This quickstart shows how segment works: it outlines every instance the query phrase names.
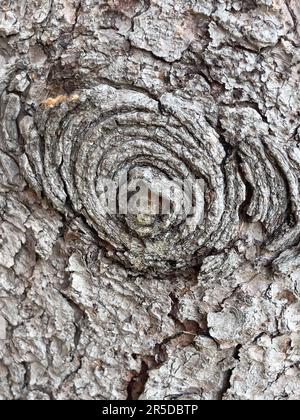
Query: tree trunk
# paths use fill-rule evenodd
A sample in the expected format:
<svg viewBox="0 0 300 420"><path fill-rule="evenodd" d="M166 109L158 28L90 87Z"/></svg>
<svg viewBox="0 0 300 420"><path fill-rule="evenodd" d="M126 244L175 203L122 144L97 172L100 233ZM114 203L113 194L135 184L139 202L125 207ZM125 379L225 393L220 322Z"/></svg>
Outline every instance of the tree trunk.
<svg viewBox="0 0 300 420"><path fill-rule="evenodd" d="M300 9L298 0L1 0L0 11L0 399L118 399L285 400L300 399L300 284L299 85ZM193 202L202 195L205 203L201 223L188 222L188 214L175 214L176 196L169 195L171 214L158 215L121 213L120 198L114 215L104 209L102 177L115 182L124 171L127 183L140 179L161 181L163 185L174 178L200 180L205 188L193 192Z"/></svg>

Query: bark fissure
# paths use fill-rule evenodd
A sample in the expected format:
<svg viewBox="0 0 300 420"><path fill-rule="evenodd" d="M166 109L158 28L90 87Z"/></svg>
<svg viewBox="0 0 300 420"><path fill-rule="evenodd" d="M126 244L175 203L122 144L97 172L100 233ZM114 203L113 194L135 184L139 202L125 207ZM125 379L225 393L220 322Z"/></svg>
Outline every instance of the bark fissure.
<svg viewBox="0 0 300 420"><path fill-rule="evenodd" d="M22 5L18 2L0 2L0 376L0 399L30 400L105 399L295 400L299 399L300 262L299 43L300 10L297 0L220 0L99 0L39 0ZM121 212L125 181L119 179L124 171L130 188L138 180L153 183L144 212L131 213L134 189L126 196L130 212ZM173 181L189 180L193 184L191 204L203 203L202 217L196 220L192 214L174 213L182 199L178 190L165 188ZM116 212L107 212L104 179L117 183ZM155 197L159 195L158 214L148 214ZM165 197L171 205L169 214L161 214ZM160 193L157 183L164 185Z"/></svg>

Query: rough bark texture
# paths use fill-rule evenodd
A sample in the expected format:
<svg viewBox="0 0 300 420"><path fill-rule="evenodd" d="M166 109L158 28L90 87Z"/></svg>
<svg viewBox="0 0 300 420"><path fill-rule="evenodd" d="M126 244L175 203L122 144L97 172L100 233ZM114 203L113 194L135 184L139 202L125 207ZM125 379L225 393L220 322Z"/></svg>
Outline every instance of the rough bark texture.
<svg viewBox="0 0 300 420"><path fill-rule="evenodd" d="M300 399L300 249L299 51L300 43L300 8L297 0L0 0L0 399L242 399ZM142 171L147 166L155 173L190 175L204 178L206 186L205 220L192 231L186 231L183 224L153 222L151 232L144 231L137 221L105 217L98 208L97 177L104 173L112 178L122 169Z"/></svg>

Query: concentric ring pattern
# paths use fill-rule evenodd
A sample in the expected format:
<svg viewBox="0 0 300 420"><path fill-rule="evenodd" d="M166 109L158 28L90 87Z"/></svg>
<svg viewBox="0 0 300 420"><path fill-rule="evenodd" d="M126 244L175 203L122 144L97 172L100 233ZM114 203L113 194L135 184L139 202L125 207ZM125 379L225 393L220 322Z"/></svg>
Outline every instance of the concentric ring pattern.
<svg viewBox="0 0 300 420"><path fill-rule="evenodd" d="M78 96L78 101L69 101L56 106L40 110L27 133L23 126L22 132L25 140L25 152L22 164L31 183L45 194L60 211L65 212L67 207L83 217L96 232L100 239L107 242L113 247L115 257L128 267L138 270L152 269L164 272L196 265L201 256L232 247L237 238L241 224L241 212L245 210L251 220L263 222L269 232L277 230L281 248L294 241L299 231L298 227L292 227L285 222L288 209L287 193L292 199L292 213L297 216L299 207L299 187L297 178L284 151L257 138L250 138L239 144L231 145L235 152L228 156L217 132L207 121L194 104L169 94L164 95L159 102L140 92L102 85L94 89L81 91ZM171 215L163 217L151 217L145 220L132 215L108 214L101 199L100 181L103 177L116 181L122 173L127 173L129 182L135 178L150 180L154 178L165 182L172 179L201 179L204 185L204 216L201 223L187 224L185 215Z"/></svg>

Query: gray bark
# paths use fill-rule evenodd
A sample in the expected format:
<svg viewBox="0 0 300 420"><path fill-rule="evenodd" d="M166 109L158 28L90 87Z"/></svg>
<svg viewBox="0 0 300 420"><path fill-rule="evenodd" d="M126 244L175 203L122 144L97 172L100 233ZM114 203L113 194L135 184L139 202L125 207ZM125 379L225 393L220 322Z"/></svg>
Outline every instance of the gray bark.
<svg viewBox="0 0 300 420"><path fill-rule="evenodd" d="M114 399L291 400L300 398L300 282L299 85L300 9L298 0L0 0L0 399ZM150 167L163 177L178 173L205 179L205 216L202 224L190 232L183 224L155 220L147 233L136 220L101 215L97 195L97 179L102 173L112 178L123 168L132 169Z"/></svg>

